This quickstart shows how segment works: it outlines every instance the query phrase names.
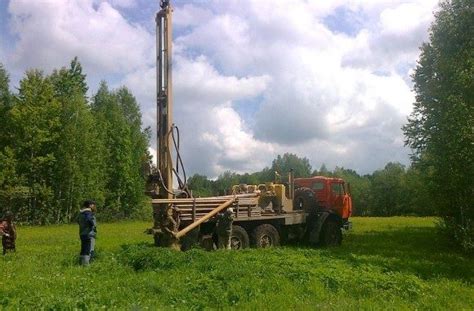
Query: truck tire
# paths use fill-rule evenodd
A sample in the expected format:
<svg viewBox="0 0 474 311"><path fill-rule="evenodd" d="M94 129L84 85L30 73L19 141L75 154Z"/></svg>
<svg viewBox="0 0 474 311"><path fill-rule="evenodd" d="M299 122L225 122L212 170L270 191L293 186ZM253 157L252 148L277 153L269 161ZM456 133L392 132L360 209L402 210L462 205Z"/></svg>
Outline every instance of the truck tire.
<svg viewBox="0 0 474 311"><path fill-rule="evenodd" d="M252 244L257 248L265 248L279 246L280 244L280 237L279 233L276 228L272 225L268 224L262 224L255 228L252 234Z"/></svg>
<svg viewBox="0 0 474 311"><path fill-rule="evenodd" d="M340 224L336 219L329 217L328 217L324 223L322 227L320 239L320 245L326 247L332 247L341 245L342 241L342 233Z"/></svg>
<svg viewBox="0 0 474 311"><path fill-rule="evenodd" d="M294 193L294 201L293 205L294 210L300 210L309 211L316 207L316 201L314 193L310 188L305 187L301 187L301 188L296 189Z"/></svg>
<svg viewBox="0 0 474 311"><path fill-rule="evenodd" d="M237 250L242 249L248 248L250 245L248 233L246 231L243 227L237 225L233 225L232 227L231 242L231 249Z"/></svg>

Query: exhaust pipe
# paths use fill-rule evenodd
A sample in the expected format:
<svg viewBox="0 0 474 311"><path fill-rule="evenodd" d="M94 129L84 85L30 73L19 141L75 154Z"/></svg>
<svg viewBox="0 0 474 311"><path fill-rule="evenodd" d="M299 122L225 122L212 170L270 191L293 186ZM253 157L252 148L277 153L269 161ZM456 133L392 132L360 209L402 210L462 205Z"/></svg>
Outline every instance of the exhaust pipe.
<svg viewBox="0 0 474 311"><path fill-rule="evenodd" d="M294 198L294 189L295 191L294 182L294 172L291 168L288 176L289 192L289 199L293 200Z"/></svg>

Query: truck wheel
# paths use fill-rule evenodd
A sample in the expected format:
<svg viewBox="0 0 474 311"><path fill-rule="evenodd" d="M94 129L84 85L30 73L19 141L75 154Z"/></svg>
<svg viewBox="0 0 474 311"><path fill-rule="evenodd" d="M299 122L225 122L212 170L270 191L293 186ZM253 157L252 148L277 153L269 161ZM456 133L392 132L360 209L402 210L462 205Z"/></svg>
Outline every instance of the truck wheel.
<svg viewBox="0 0 474 311"><path fill-rule="evenodd" d="M255 228L252 234L252 243L255 247L260 248L265 248L272 247L280 245L280 236L276 228L269 224L262 224Z"/></svg>
<svg viewBox="0 0 474 311"><path fill-rule="evenodd" d="M231 249L237 250L242 249L248 248L250 244L249 241L249 237L246 231L243 227L237 225L233 225L232 227L231 242Z"/></svg>
<svg viewBox="0 0 474 311"><path fill-rule="evenodd" d="M294 210L300 210L309 211L315 207L316 207L316 202L315 198L314 193L310 188L302 187L295 190L294 197L293 205Z"/></svg>
<svg viewBox="0 0 474 311"><path fill-rule="evenodd" d="M332 247L341 245L342 241L342 233L340 224L335 220L330 218L328 218L323 225L321 232L320 242L321 246Z"/></svg>

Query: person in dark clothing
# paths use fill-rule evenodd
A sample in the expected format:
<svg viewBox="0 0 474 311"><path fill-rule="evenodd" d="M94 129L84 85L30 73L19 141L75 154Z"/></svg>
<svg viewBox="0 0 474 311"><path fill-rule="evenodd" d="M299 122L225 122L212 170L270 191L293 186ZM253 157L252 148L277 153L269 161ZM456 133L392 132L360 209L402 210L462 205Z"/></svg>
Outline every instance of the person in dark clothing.
<svg viewBox="0 0 474 311"><path fill-rule="evenodd" d="M15 252L16 250L16 240L17 236L16 232L16 228L13 222L13 213L9 211L7 213L6 211L4 218L0 223L0 234L2 238L3 255L6 255L7 251L11 251Z"/></svg>
<svg viewBox="0 0 474 311"><path fill-rule="evenodd" d="M96 219L93 211L95 211L96 207L96 203L91 200L87 200L83 202L83 206L80 212L78 220L79 226L79 233L81 244L80 261L81 265L88 265L90 261L91 257L91 252L92 242L95 246L95 240L97 229Z"/></svg>
<svg viewBox="0 0 474 311"><path fill-rule="evenodd" d="M92 214L93 212L94 228L94 233L90 236L91 240L91 244L90 259L91 261L95 259L95 246L97 234L97 229L96 218L95 216L97 212L97 208L95 203L91 208Z"/></svg>

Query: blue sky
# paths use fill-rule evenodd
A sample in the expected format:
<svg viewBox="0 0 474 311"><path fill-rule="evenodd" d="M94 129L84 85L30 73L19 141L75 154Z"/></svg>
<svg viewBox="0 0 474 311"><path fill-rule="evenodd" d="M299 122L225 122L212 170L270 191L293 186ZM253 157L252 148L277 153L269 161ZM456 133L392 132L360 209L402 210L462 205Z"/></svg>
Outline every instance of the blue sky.
<svg viewBox="0 0 474 311"><path fill-rule="evenodd" d="M414 99L410 76L419 55L419 45L428 38L428 29L438 4L433 0L339 0L327 1L221 0L177 1L173 3L174 72L175 122L180 126L183 139L183 154L189 173L199 173L214 177L226 170L241 172L257 171L270 164L277 154L289 152L308 157L314 168L319 168L324 162L328 168L342 166L365 174L380 168L392 160L408 164L409 150L403 146L402 126L411 110ZM138 0L0 0L0 60L10 73L13 88L28 68L41 68L46 72L67 65L74 56L78 56L87 75L91 94L97 89L100 80L105 80L113 87L124 85L130 88L141 105L145 126L155 123L155 68L154 14L158 9L158 1Z"/></svg>
<svg viewBox="0 0 474 311"><path fill-rule="evenodd" d="M364 19L364 12L355 12L349 8L343 6L339 6L330 14L324 17L323 22L332 32L338 33L343 33L349 36L356 36L359 31L364 27L363 23Z"/></svg>

